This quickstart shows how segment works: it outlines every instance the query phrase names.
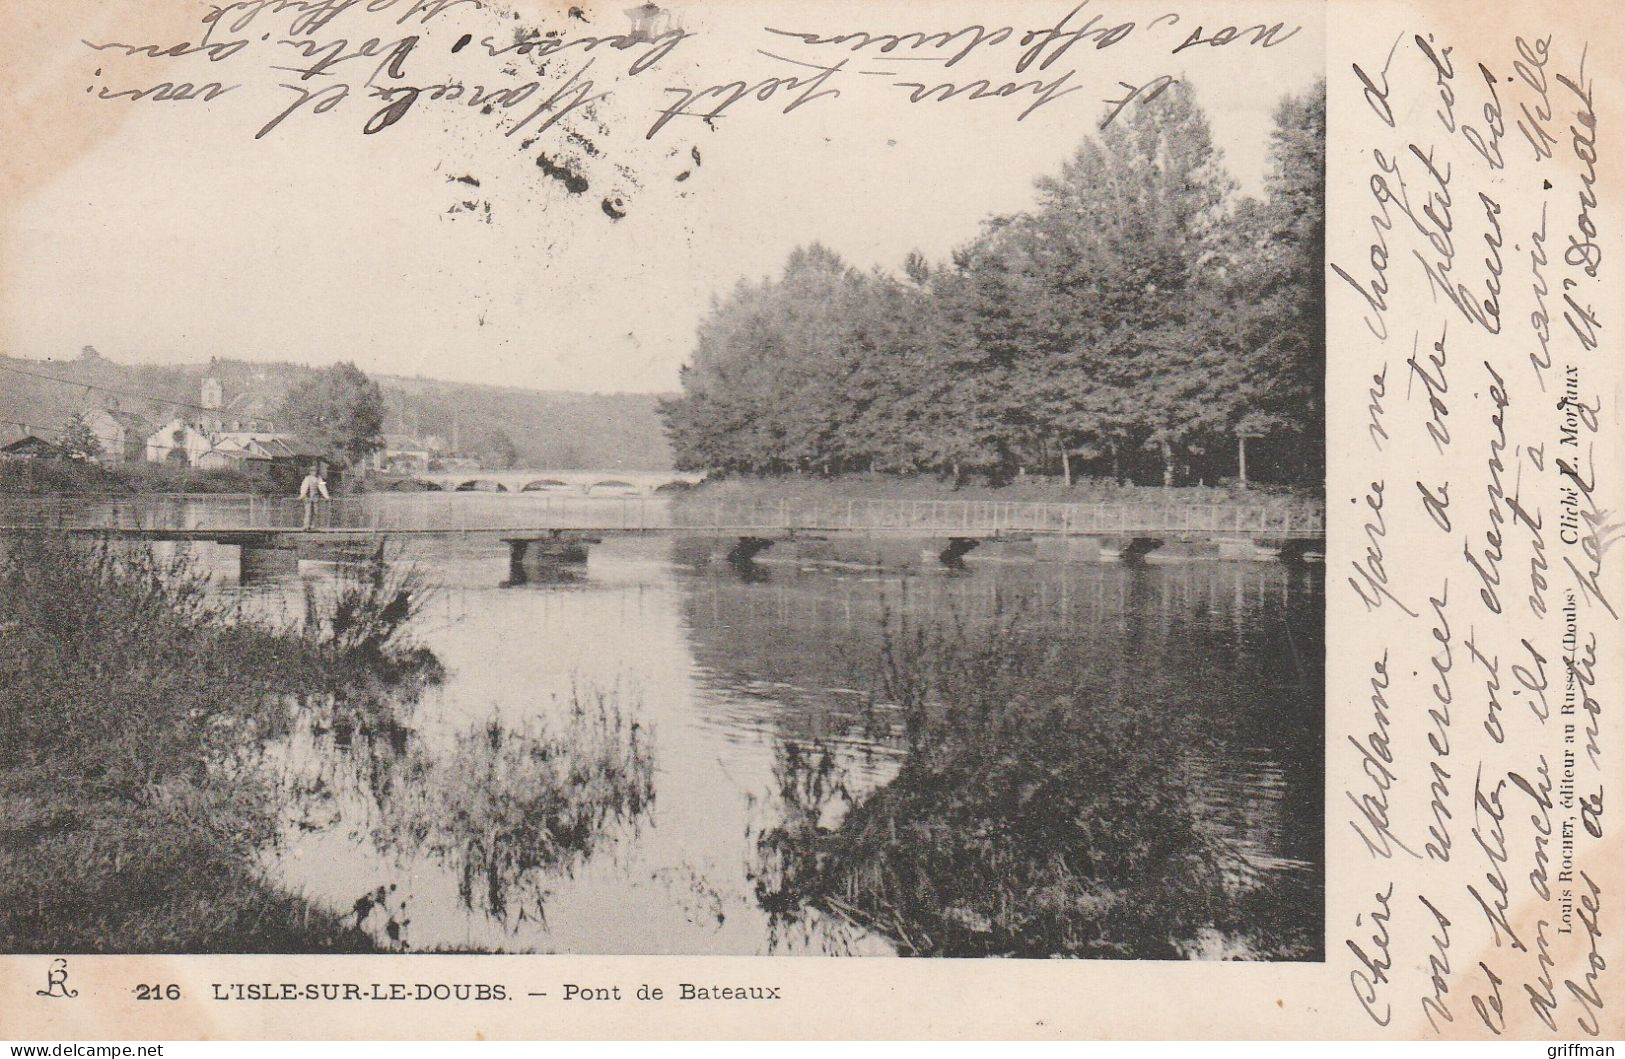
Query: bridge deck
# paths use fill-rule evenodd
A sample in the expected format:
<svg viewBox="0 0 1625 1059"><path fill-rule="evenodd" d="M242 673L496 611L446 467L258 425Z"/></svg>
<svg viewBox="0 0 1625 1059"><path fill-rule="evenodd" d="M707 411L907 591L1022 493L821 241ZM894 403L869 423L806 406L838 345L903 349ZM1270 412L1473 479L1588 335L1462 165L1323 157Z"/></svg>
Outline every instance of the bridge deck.
<svg viewBox="0 0 1625 1059"><path fill-rule="evenodd" d="M712 537L853 535L983 539L1058 536L1146 537L1168 539L1323 539L1324 512L1301 505L1092 503L1066 504L931 500L781 501L699 503L656 497L596 498L526 494L376 494L339 498L320 508L315 529L303 529L303 507L297 499L248 497L0 498L0 533L51 531L125 539L243 543L268 537L320 540L461 536L537 537L561 534L653 534Z"/></svg>
<svg viewBox="0 0 1625 1059"><path fill-rule="evenodd" d="M502 540L586 536L795 537L812 538L837 535L889 537L948 536L972 539L1024 539L1056 533L1036 530L943 529L939 532L913 528L866 528L801 526L781 527L754 525L659 526L639 527L568 526L510 527L473 526L465 528L315 527L308 529L294 526L138 527L0 525L0 535L46 534L99 539L168 542L210 542L228 544L310 541L314 542L375 541L392 537L417 539L483 537Z"/></svg>

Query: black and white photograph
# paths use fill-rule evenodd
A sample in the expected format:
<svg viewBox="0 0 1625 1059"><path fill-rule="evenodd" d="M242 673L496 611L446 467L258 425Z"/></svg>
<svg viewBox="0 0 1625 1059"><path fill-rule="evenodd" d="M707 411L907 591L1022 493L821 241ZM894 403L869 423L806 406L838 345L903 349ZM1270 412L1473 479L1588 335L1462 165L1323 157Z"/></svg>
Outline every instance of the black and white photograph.
<svg viewBox="0 0 1625 1059"><path fill-rule="evenodd" d="M0 242L0 952L10 955L269 954L904 957L1320 963L1326 962L1327 36L1322 6L1111 2L549 5L518 0L180 0L124 5L63 0L43 125L9 161Z"/></svg>

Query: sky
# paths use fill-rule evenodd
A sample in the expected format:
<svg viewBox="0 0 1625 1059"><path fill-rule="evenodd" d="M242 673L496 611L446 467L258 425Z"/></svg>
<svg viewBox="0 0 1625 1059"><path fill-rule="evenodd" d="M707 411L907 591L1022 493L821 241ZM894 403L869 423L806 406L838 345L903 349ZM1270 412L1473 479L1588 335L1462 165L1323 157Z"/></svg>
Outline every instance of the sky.
<svg viewBox="0 0 1625 1059"><path fill-rule="evenodd" d="M1261 191L1272 111L1280 98L1324 75L1324 42L1318 5L1088 3L1062 27L1136 25L1107 49L1083 38L1045 69L1015 73L1020 33L1057 24L1075 4L767 4L736 0L673 9L687 37L636 77L627 68L650 47L565 51L547 58L482 53L485 38L506 45L528 26L570 40L625 32L624 2L568 16L529 0L467 0L421 26L396 26L394 12L344 11L315 36L349 54L377 36L385 47L409 33L419 37L390 85L540 85L526 102L493 111L421 96L397 123L371 136L361 128L381 104L364 96L379 55L333 65L312 83L345 96L319 115L316 97L261 138L254 133L298 96L284 85L315 61L284 45L292 15L261 12L235 37L216 25L211 41L245 40L240 52L219 59L130 56L80 43L175 44L202 33L193 0L164 0L165 14L133 25L95 7L34 28L6 143L23 143L0 214L0 353L40 359L72 357L87 343L115 361L170 363L224 357L324 364L350 359L367 371L554 390L670 392L712 296L775 271L796 245L819 240L857 266L896 269L911 249L937 261L974 235L982 218L1030 206L1034 177L1054 171L1101 117L1105 99L1162 74L1191 82L1244 193ZM818 34L948 32L974 24L1015 30L948 68L945 50L811 45L765 28ZM844 58L849 64L815 86L778 84L767 100L744 98L710 121L679 115L650 139L649 126L686 91L740 79L810 76ZM1049 102L1016 121L1036 95L910 102L907 83L1050 82L1071 70ZM551 129L510 129L576 73L610 95L569 111ZM1246 33L1220 48L1201 43L1172 53L1200 24L1202 41L1226 27L1262 23L1304 27L1293 37L1262 48ZM98 98L169 81L237 85L211 101ZM839 90L785 113L789 101L820 89Z"/></svg>

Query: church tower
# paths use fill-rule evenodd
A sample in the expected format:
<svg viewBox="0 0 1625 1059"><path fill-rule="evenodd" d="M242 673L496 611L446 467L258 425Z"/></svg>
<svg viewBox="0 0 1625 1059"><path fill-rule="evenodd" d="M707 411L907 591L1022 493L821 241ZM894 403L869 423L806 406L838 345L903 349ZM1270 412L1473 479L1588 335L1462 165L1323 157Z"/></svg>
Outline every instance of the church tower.
<svg viewBox="0 0 1625 1059"><path fill-rule="evenodd" d="M221 418L219 413L223 406L223 388L218 379L211 375L204 379L201 389L201 404L206 411L203 416L203 424L207 430L216 431L221 430Z"/></svg>

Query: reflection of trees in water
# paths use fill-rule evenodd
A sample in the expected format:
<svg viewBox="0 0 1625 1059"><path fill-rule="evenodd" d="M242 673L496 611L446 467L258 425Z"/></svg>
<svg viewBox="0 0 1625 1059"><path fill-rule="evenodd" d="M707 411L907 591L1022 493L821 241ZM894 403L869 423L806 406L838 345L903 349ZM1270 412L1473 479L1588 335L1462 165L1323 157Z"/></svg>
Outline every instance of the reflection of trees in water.
<svg viewBox="0 0 1625 1059"><path fill-rule="evenodd" d="M954 614L945 623L881 617L872 678L885 713L876 728L902 731L906 748L897 778L867 796L854 798L837 757L823 741L787 734L780 747L777 780L785 819L757 836L756 884L759 902L776 921L829 912L893 939L906 953L959 956L992 955L1169 958L1219 950L1262 958L1313 958L1320 947L1320 879L1275 886L1241 857L1235 835L1214 824L1207 768L1234 727L1189 704L1191 689L1205 678L1183 651L1146 670L1130 653L1162 633L1157 607L1132 597L1152 586L1130 581L1117 635L1079 637L1035 616L1031 603L1011 610L999 602L978 618ZM1295 674L1291 682L1319 717L1318 659L1313 680ZM1222 661L1256 673L1258 665L1235 662L1235 646Z"/></svg>
<svg viewBox="0 0 1625 1059"><path fill-rule="evenodd" d="M358 719L345 713L309 714L304 739L288 748L288 782L298 829L319 832L347 823L352 836L407 870L414 860L427 856L455 871L462 905L511 929L529 920L543 918L550 880L573 871L611 840L618 827L635 824L653 800L653 764L648 731L623 713L611 693L575 693L556 721L531 720L516 728L493 720L443 738L425 739L403 727L391 713ZM391 884L363 896L355 905L358 922L371 919L395 942L406 945L399 929L408 921Z"/></svg>
<svg viewBox="0 0 1625 1059"><path fill-rule="evenodd" d="M761 687L772 702L774 725L788 738L864 747L875 734L855 729L855 720L874 692L873 663L882 653L881 616L886 609L922 628L951 618L969 632L990 626L1018 600L1027 632L1069 653L1073 688L1103 709L1154 701L1162 716L1191 715L1210 753L1212 784L1202 792L1230 825L1259 831L1257 845L1282 860L1319 865L1322 859L1323 751L1323 574L1282 564L1217 562L1143 567L1038 564L979 570L969 578L789 576L764 585L714 578L692 584L685 603L685 624L703 677L735 692Z"/></svg>
<svg viewBox="0 0 1625 1059"><path fill-rule="evenodd" d="M1321 573L1266 563L1193 563L1146 568L1039 564L982 570L966 577L789 575L765 584L746 584L721 576L693 584L686 598L686 624L702 667L732 683L773 683L805 688L854 688L867 679L867 662L879 651L878 624L883 608L925 623L950 615L969 626L986 624L1015 598L1023 601L1031 624L1090 643L1094 654L1110 654L1120 661L1106 688L1115 695L1163 672L1215 669L1228 686L1218 690L1231 716L1241 716L1263 703L1277 725L1282 706L1319 716L1319 695L1288 702L1272 694L1276 689L1299 689L1321 678Z"/></svg>
<svg viewBox="0 0 1625 1059"><path fill-rule="evenodd" d="M1037 619L1079 630L1138 611L1156 631L1175 631L1197 613L1241 629L1261 612L1279 611L1318 591L1323 575L1317 570L1280 563L1192 562L1146 566L1122 564L986 564L960 577L948 572L908 575L874 571L853 575L780 569L774 578L752 581L721 575L696 584L690 595L690 620L702 626L737 626L741 620L848 628L870 625L878 615L883 587L894 609L924 614L954 613L968 620L986 619L1015 593L1028 600Z"/></svg>

